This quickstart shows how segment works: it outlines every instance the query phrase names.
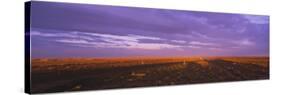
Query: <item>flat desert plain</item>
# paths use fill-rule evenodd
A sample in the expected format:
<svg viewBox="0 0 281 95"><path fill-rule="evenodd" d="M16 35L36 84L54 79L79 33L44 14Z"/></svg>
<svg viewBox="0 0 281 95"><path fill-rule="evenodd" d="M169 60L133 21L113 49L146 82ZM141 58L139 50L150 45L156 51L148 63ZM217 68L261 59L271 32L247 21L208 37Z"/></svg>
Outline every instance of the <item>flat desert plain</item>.
<svg viewBox="0 0 281 95"><path fill-rule="evenodd" d="M31 89L32 94L33 93L58 92L65 91L110 89L117 88L129 88L133 87L156 86L168 85L201 83L233 81L250 80L269 79L269 57L251 57L246 57L134 57L112 58L57 58L59 59L51 58L42 58L32 59L31 82L32 82Z"/></svg>

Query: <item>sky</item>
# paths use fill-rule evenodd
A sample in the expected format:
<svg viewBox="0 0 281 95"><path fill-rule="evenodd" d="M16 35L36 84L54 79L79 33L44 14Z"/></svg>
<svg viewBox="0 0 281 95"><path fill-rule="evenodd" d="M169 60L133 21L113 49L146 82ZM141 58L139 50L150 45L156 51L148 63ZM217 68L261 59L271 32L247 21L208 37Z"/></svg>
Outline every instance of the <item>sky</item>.
<svg viewBox="0 0 281 95"><path fill-rule="evenodd" d="M148 8L126 7L102 5L83 4L44 2L32 1L31 10L31 29L30 33L31 37L31 49L32 58L42 58L73 57L116 57L139 56L269 56L269 16L261 15L237 14L206 12L201 12L181 10L158 9Z"/></svg>

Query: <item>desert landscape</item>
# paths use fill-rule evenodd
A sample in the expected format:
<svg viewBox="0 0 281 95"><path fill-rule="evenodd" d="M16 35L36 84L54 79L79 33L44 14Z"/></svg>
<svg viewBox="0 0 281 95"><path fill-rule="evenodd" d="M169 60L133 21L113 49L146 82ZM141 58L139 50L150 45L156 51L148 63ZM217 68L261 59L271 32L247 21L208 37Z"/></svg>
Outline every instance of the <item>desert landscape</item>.
<svg viewBox="0 0 281 95"><path fill-rule="evenodd" d="M57 92L68 91L93 90L104 89L139 87L183 84L206 83L213 82L235 81L248 80L269 79L269 57L125 57L121 58L68 58L52 59L42 58L32 59L32 75L31 79L32 85L31 93Z"/></svg>
<svg viewBox="0 0 281 95"><path fill-rule="evenodd" d="M30 26L26 34L26 60L25 64L26 70L26 93L43 93L106 89L125 88L161 86L187 84L222 82L269 79L270 74L269 65L270 54L269 27L269 15L264 15L227 13L200 11L168 9L132 7L120 6L85 4L50 2L32 1L30 8Z"/></svg>

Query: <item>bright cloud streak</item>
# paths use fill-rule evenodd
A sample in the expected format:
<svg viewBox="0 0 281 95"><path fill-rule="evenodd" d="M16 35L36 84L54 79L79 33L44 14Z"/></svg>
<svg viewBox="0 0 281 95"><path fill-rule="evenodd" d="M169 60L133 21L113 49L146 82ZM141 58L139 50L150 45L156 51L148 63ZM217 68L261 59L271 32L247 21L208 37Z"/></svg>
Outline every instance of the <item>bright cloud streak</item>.
<svg viewBox="0 0 281 95"><path fill-rule="evenodd" d="M197 45L210 46L217 46L217 44L213 43L207 43L196 41L192 41L188 43L192 45Z"/></svg>
<svg viewBox="0 0 281 95"><path fill-rule="evenodd" d="M128 34L130 35L125 36L121 36L108 34L94 33L90 33L78 32L80 33L75 32L55 33L43 33L36 31L32 31L31 34L33 36L52 37L69 37L67 38L60 38L54 41L62 43L73 44L77 44L73 46L80 46L85 47L85 46L89 47L106 48L119 48L136 49L155 50L164 49L175 48L179 48L183 46L169 44L161 43L139 43L139 40L143 39L156 40L166 40L156 37L147 36ZM185 41L173 40L171 41L173 42L182 43ZM100 40L105 42L97 42L94 40ZM87 35L89 36L84 36Z"/></svg>
<svg viewBox="0 0 281 95"><path fill-rule="evenodd" d="M248 39L244 39L235 41L232 42L238 45L249 46L255 45L256 44Z"/></svg>
<svg viewBox="0 0 281 95"><path fill-rule="evenodd" d="M186 43L186 41L180 40L171 40L171 42L173 42L177 43L182 44Z"/></svg>

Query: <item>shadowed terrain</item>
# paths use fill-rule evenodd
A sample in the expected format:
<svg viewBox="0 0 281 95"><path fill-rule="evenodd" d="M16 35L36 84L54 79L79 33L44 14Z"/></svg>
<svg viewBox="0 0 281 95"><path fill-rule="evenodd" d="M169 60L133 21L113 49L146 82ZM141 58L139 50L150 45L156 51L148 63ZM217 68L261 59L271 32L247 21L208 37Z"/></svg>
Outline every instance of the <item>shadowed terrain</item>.
<svg viewBox="0 0 281 95"><path fill-rule="evenodd" d="M150 86L172 85L179 84L188 84L201 83L214 82L237 81L246 80L269 79L269 57L197 57L176 57L166 58L156 57L144 58L138 57L140 58L73 58L51 59L32 59L32 79L31 92L34 93L57 92L65 91L88 90L108 89Z"/></svg>

